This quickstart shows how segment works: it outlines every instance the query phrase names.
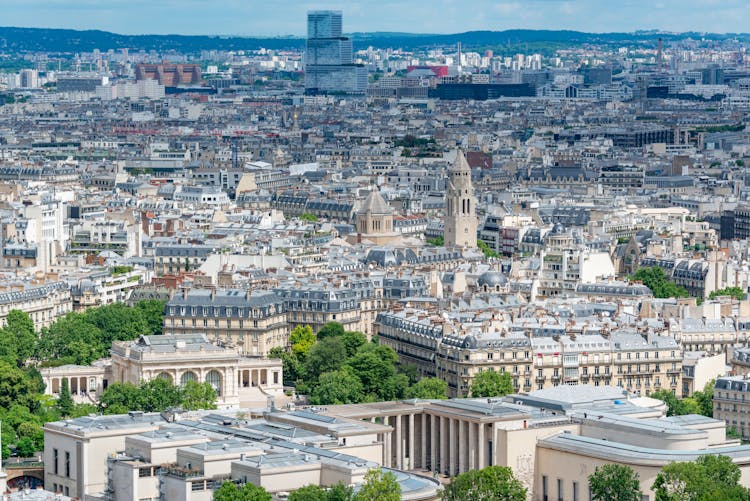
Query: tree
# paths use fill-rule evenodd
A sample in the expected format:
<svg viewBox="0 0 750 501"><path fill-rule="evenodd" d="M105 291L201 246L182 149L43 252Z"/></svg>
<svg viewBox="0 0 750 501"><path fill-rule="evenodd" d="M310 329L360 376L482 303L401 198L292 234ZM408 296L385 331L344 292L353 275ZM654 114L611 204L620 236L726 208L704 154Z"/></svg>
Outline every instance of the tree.
<svg viewBox="0 0 750 501"><path fill-rule="evenodd" d="M147 412L160 412L170 407L180 407L182 404L182 389L172 384L171 380L161 377L157 377L141 384L139 389L140 395L139 399L140 403L140 410Z"/></svg>
<svg viewBox="0 0 750 501"><path fill-rule="evenodd" d="M226 481L214 492L213 501L271 501L272 497L264 488L250 483L246 483L241 487L239 487L231 481Z"/></svg>
<svg viewBox="0 0 750 501"><path fill-rule="evenodd" d="M309 351L316 342L316 337L312 329L309 325L302 326L298 325L290 332L289 340L292 351L299 361L304 361Z"/></svg>
<svg viewBox="0 0 750 501"><path fill-rule="evenodd" d="M395 369L398 357L393 349L387 346L370 344L364 346L352 357L348 360L347 364L362 383L365 394L376 400L390 400L402 398L408 386L408 377L403 374L397 374Z"/></svg>
<svg viewBox="0 0 750 501"><path fill-rule="evenodd" d="M711 491L701 496L697 501L715 501L719 500L724 501L750 501L750 490L740 485L728 487L726 486L718 487Z"/></svg>
<svg viewBox="0 0 750 501"><path fill-rule="evenodd" d="M328 337L340 337L344 335L345 331L343 327L340 323L332 321L327 323L320 328L317 334L317 340L320 341Z"/></svg>
<svg viewBox="0 0 750 501"><path fill-rule="evenodd" d="M166 303L161 300L152 299L150 300L142 300L135 304L135 309L140 312L140 314L147 327L147 334L154 335L161 335L162 333L163 321Z"/></svg>
<svg viewBox="0 0 750 501"><path fill-rule="evenodd" d="M441 493L441 499L445 501L526 501L527 490L520 481L515 478L510 467L490 466L477 470L470 470L453 478Z"/></svg>
<svg viewBox="0 0 750 501"><path fill-rule="evenodd" d="M346 349L347 357L350 357L357 353L358 350L367 343L367 338L363 333L355 331L345 331L341 337L341 339Z"/></svg>
<svg viewBox="0 0 750 501"><path fill-rule="evenodd" d="M105 414L115 414L126 413L131 410L140 410L142 406L140 389L136 386L130 383L113 383L101 394L99 403L102 410Z"/></svg>
<svg viewBox="0 0 750 501"><path fill-rule="evenodd" d="M60 413L62 417L69 417L72 413L75 405L69 388L69 383L67 378L63 378L60 389L59 395L56 406Z"/></svg>
<svg viewBox="0 0 750 501"><path fill-rule="evenodd" d="M635 274L630 277L633 280L641 282L651 290L655 298L688 297L689 295L686 289L669 280L663 268L656 266L650 267L640 268Z"/></svg>
<svg viewBox="0 0 750 501"><path fill-rule="evenodd" d="M485 242L481 240L477 240L477 247L481 250L485 257L492 258L496 258L500 255L494 250Z"/></svg>
<svg viewBox="0 0 750 501"><path fill-rule="evenodd" d="M313 222L313 223L318 221L318 217L313 214L309 213L304 213L300 216L300 220L308 222Z"/></svg>
<svg viewBox="0 0 750 501"><path fill-rule="evenodd" d="M369 470L364 477L364 481L355 497L355 501L400 501L401 497L401 489L395 475L391 471L385 472L380 468Z"/></svg>
<svg viewBox="0 0 750 501"><path fill-rule="evenodd" d="M144 334L150 334L149 326L142 314L140 309L130 307L122 303L114 303L87 310L84 314L86 321L95 326L101 331L102 335L101 341L104 345L105 351L110 349L112 341L127 341L135 339Z"/></svg>
<svg viewBox="0 0 750 501"><path fill-rule="evenodd" d="M640 486L639 476L630 467L616 464L606 464L600 467L596 467L595 471L588 477L589 481L589 487L592 500L597 501L639 501L643 498Z"/></svg>
<svg viewBox="0 0 750 501"><path fill-rule="evenodd" d="M39 404L38 397L40 390L38 383L25 372L17 367L5 362L0 362L0 409L6 409L15 404L22 406L32 411L38 408Z"/></svg>
<svg viewBox="0 0 750 501"><path fill-rule="evenodd" d="M712 408L712 403L705 402L705 397L702 395L698 395L702 392L696 392L693 397L689 397L682 399L678 399L672 391L663 389L654 391L650 397L664 401L667 405L667 416L677 416L691 414L703 414L705 410L705 406L709 404ZM708 411L712 414L712 410ZM712 391L711 396L712 399Z"/></svg>
<svg viewBox="0 0 750 501"><path fill-rule="evenodd" d="M288 501L327 501L327 493L323 488L317 485L308 485L291 492L288 497Z"/></svg>
<svg viewBox="0 0 750 501"><path fill-rule="evenodd" d="M314 386L310 396L310 403L317 405L327 405L340 404L359 403L363 401L365 395L361 381L353 374L350 368L346 367L340 370L323 373L320 377L318 383Z"/></svg>
<svg viewBox="0 0 750 501"><path fill-rule="evenodd" d="M201 383L194 381L187 381L182 388L180 401L181 407L185 410L205 410L216 409L217 392L211 384L207 382Z"/></svg>
<svg viewBox="0 0 750 501"><path fill-rule="evenodd" d="M746 297L746 292L740 287L728 287L723 289L712 291L709 295L709 299L715 299L720 296L730 296L735 299L740 300L744 300Z"/></svg>
<svg viewBox="0 0 750 501"><path fill-rule="evenodd" d="M709 417L713 417L713 397L714 393L715 379L711 379L704 387L703 391L697 391L693 393L693 398L697 403L700 409L700 414Z"/></svg>
<svg viewBox="0 0 750 501"><path fill-rule="evenodd" d="M300 366L299 361L294 353L288 351L281 347L274 347L269 352L269 358L277 358L282 360L283 372L283 383L289 386L293 385L298 378L300 373Z"/></svg>
<svg viewBox="0 0 750 501"><path fill-rule="evenodd" d="M475 376L471 384L470 389L471 397L494 397L503 396L514 392L511 375L506 372L482 371Z"/></svg>
<svg viewBox="0 0 750 501"><path fill-rule="evenodd" d="M695 500L700 499L719 489L731 489L738 485L741 474L738 466L734 464L730 457L718 455L704 455L692 462L677 462L666 465L657 476L652 486L656 501L664 501Z"/></svg>
<svg viewBox="0 0 750 501"><path fill-rule="evenodd" d="M328 489L327 495L327 501L354 501L354 494L352 486L347 486L340 482Z"/></svg>
<svg viewBox="0 0 750 501"><path fill-rule="evenodd" d="M55 360L61 363L69 363L81 365L88 365L95 360L104 356L109 348L104 346L102 340L103 335L100 329L88 322L86 317L82 313L71 312L56 321L47 328L41 331L36 350L36 356L41 360Z"/></svg>
<svg viewBox="0 0 750 501"><path fill-rule="evenodd" d="M23 366L33 353L37 338L33 322L27 313L17 310L11 310L6 317L6 325L3 330L3 335L8 335L14 340L18 367Z"/></svg>
<svg viewBox="0 0 750 501"><path fill-rule="evenodd" d="M424 378L419 381L407 389L405 395L406 398L432 399L447 399L447 384L444 380L437 378Z"/></svg>
<svg viewBox="0 0 750 501"><path fill-rule="evenodd" d="M303 373L310 384L314 384L318 379L320 375L326 372L336 371L343 366L347 359L345 346L339 337L328 337L317 343L312 346L306 356L303 365Z"/></svg>
<svg viewBox="0 0 750 501"><path fill-rule="evenodd" d="M29 457L33 456L37 449L32 439L28 437L23 437L16 443L17 454L22 457Z"/></svg>

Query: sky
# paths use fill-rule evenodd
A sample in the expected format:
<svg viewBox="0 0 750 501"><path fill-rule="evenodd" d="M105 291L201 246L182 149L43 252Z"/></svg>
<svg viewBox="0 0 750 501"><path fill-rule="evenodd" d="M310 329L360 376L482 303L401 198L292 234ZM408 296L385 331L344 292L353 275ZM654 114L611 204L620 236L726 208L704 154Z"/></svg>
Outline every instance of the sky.
<svg viewBox="0 0 750 501"><path fill-rule="evenodd" d="M657 29L669 31L725 32L750 32L750 0L412 0L323 0L319 2L304 0L0 0L0 26L88 29L99 29L124 34L182 34L264 36L305 35L305 11L313 9L335 9L344 11L344 32L393 31L419 33L458 33L473 30L539 29L567 29L592 32L627 32L643 29Z"/></svg>

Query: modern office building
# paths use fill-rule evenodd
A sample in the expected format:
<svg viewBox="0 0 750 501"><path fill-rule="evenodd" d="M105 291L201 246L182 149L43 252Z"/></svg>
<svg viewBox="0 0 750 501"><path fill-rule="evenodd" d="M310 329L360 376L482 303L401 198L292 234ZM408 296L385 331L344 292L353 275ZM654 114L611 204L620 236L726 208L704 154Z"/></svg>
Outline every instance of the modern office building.
<svg viewBox="0 0 750 501"><path fill-rule="evenodd" d="M342 35L342 11L309 11L308 16L308 35L305 59L305 91L309 94L341 93L348 94L365 94L367 87L367 71L365 67L353 63L353 52L351 39Z"/></svg>

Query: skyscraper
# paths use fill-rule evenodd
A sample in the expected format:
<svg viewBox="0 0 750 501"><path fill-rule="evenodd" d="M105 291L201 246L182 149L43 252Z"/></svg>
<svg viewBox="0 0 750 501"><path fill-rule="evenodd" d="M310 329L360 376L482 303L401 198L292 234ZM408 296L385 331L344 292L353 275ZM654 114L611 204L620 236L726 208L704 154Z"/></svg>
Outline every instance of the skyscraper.
<svg viewBox="0 0 750 501"><path fill-rule="evenodd" d="M477 230L478 222L476 214L476 200L474 196L474 191L471 179L471 170L462 151L458 149L455 161L449 172L449 181L446 196L446 212L444 230L444 247L451 247L474 248L477 244Z"/></svg>
<svg viewBox="0 0 750 501"><path fill-rule="evenodd" d="M309 11L307 21L308 33L305 63L305 88L307 94L330 93L363 94L367 88L367 70L361 65L353 64L353 52L351 39L342 35L342 11Z"/></svg>

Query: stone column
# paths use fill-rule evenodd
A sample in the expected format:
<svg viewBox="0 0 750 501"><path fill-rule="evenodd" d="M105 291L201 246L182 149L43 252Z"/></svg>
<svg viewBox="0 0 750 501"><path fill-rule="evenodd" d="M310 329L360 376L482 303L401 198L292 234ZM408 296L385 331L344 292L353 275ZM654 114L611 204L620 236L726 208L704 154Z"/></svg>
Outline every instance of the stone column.
<svg viewBox="0 0 750 501"><path fill-rule="evenodd" d="M457 425L456 420L451 418L449 421L449 452L448 450L449 458L449 465L448 472L451 477L456 476L456 468L455 470L457 459L456 455L458 451L457 444Z"/></svg>
<svg viewBox="0 0 750 501"><path fill-rule="evenodd" d="M415 423L415 418L414 414L409 414L408 421L408 459L409 457L408 466L410 470L415 468L416 455L414 450L415 436L415 431L414 427Z"/></svg>
<svg viewBox="0 0 750 501"><path fill-rule="evenodd" d="M440 450L440 461L439 465L441 474L446 471L447 451L448 443L446 429L447 431L447 419L444 417L439 417L440 421L440 436L439 440Z"/></svg>
<svg viewBox="0 0 750 501"><path fill-rule="evenodd" d="M480 422L478 425L478 461L476 466L477 470L485 467L485 455L486 447L485 436L484 423Z"/></svg>
<svg viewBox="0 0 750 501"><path fill-rule="evenodd" d="M396 445L395 449L396 455L396 460L395 467L399 469L403 469L403 461L404 453L403 449L402 428L402 415L394 416L395 420L395 435Z"/></svg>
<svg viewBox="0 0 750 501"><path fill-rule="evenodd" d="M462 420L458 420L458 439L457 443L458 461L458 474L462 473L466 471L466 465L465 456L468 448L466 442L464 442L465 428L465 422Z"/></svg>
<svg viewBox="0 0 750 501"><path fill-rule="evenodd" d="M391 467L391 446L392 434L390 431L384 433L384 456L383 467ZM389 425L389 417L385 416L383 419L383 424L387 426Z"/></svg>
<svg viewBox="0 0 750 501"><path fill-rule="evenodd" d="M420 444L421 448L420 461L420 468L427 468L427 435L426 431L427 423L427 415L423 412L421 416L421 440Z"/></svg>
<svg viewBox="0 0 750 501"><path fill-rule="evenodd" d="M472 470L476 468L476 441L475 424L471 422L468 422L468 438L467 442L468 452L468 469Z"/></svg>
<svg viewBox="0 0 750 501"><path fill-rule="evenodd" d="M435 415L431 415L430 418L431 423L430 434L430 467L431 471L436 471L437 457L437 443L438 423L438 419Z"/></svg>

